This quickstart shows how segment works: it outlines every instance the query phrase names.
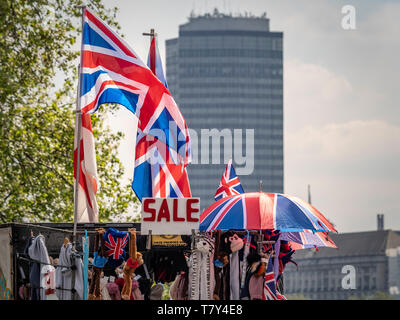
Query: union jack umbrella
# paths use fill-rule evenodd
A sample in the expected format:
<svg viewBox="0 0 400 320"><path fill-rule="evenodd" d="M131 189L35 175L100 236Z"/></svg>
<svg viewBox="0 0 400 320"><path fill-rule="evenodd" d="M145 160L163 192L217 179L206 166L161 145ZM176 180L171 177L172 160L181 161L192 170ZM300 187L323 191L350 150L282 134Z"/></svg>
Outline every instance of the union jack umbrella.
<svg viewBox="0 0 400 320"><path fill-rule="evenodd" d="M274 193L252 192L226 197L214 203L203 212L200 217L200 231L223 230L227 230L231 229L236 230L279 230L282 232L302 232L305 230L309 230L313 232L328 232L326 231L338 232L333 226L316 208L299 198L284 194Z"/></svg>
<svg viewBox="0 0 400 320"><path fill-rule="evenodd" d="M337 248L337 247L333 240L329 236L327 232L318 232L314 233L308 230L304 230L303 232L282 232L280 240L287 240L293 250L297 250L311 248L324 247Z"/></svg>
<svg viewBox="0 0 400 320"><path fill-rule="evenodd" d="M228 196L240 194L244 193L244 191L238 177L237 177L236 173L232 164L232 160L231 158L227 164L225 171L222 177L219 185L214 197L216 201Z"/></svg>

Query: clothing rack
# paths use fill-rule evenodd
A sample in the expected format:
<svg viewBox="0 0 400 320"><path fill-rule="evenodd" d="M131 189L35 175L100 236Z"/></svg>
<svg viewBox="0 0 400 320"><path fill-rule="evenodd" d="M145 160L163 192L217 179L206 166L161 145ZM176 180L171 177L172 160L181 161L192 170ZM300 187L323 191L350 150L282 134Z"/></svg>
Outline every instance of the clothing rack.
<svg viewBox="0 0 400 320"><path fill-rule="evenodd" d="M54 231L66 233L73 234L73 230L71 230L56 228L49 227L38 224L36 225L27 223L23 223L15 222L17 223L12 223L17 226L22 226L31 228L42 229L46 229L50 231ZM96 234L96 231L88 230L87 229L87 233L90 234ZM77 234L85 234L85 231L83 230L79 231L76 231ZM140 231L136 231L136 234L141 235L141 233Z"/></svg>
<svg viewBox="0 0 400 320"><path fill-rule="evenodd" d="M76 266L55 265L57 264L48 263L37 260L22 256L21 252L16 254L18 260L29 261L27 262L32 262L45 265L50 265L56 268L59 267L68 268L72 269Z"/></svg>

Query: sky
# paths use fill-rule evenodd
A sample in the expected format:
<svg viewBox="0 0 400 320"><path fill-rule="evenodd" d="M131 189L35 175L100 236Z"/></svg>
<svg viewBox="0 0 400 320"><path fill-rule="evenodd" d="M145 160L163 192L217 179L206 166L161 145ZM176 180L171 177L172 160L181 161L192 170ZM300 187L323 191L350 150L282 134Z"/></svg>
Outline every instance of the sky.
<svg viewBox="0 0 400 320"><path fill-rule="evenodd" d="M121 27L120 32L143 61L147 61L149 39L141 34L154 28L158 34L159 50L165 64L165 40L177 37L180 24L186 23L191 12L198 14L210 12L215 8L222 12L235 14L249 12L259 16L265 11L270 21L271 31L282 31L284 35L284 192L307 200L307 184L311 186L312 204L335 224L339 232L376 230L378 212L385 214L385 228L400 231L400 113L398 100L399 96L400 52L400 1L394 0L295 0L248 0L244 1L232 0L173 0L169 1L155 0L139 1L117 0L104 0L105 7L118 7L117 20ZM133 175L134 149L137 121L122 107L115 115L109 115L110 127L125 133L120 149L120 156L125 168L125 180L130 181ZM355 30L347 30L342 27L342 20L345 16L341 8L346 5L352 5L355 9Z"/></svg>

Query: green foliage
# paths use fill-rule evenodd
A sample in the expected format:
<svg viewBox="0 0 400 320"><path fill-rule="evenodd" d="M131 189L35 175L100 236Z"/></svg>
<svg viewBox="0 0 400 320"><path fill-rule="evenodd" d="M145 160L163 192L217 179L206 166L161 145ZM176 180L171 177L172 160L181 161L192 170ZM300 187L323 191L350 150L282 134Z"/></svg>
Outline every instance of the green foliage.
<svg viewBox="0 0 400 320"><path fill-rule="evenodd" d="M81 32L81 9L74 7L83 3L78 0L2 0L0 4L0 194L0 222L23 221L47 221L58 222L73 221L73 149L75 118L75 109L79 47ZM106 221L126 213L129 205L137 201L129 186L121 186L119 181L123 173L123 167L118 157L117 149L122 133L115 134L103 126L105 111L116 107L108 104L92 117L93 127L96 143L97 162L100 181L98 196L101 221ZM116 10L106 10L100 0L91 0L84 2L116 30L119 26L113 22ZM55 86L57 78L64 79L60 89Z"/></svg>
<svg viewBox="0 0 400 320"><path fill-rule="evenodd" d="M393 300L396 298L394 297L388 293L380 291L376 291L374 295L370 297L370 300Z"/></svg>
<svg viewBox="0 0 400 320"><path fill-rule="evenodd" d="M284 296L288 299L286 300L311 300L311 299L307 297L300 293L295 293L297 294L288 294Z"/></svg>
<svg viewBox="0 0 400 320"><path fill-rule="evenodd" d="M395 300L395 297L391 295L388 293L380 291L376 291L373 295L367 296L364 295L364 293L361 297L359 296L351 296L347 299L350 300Z"/></svg>

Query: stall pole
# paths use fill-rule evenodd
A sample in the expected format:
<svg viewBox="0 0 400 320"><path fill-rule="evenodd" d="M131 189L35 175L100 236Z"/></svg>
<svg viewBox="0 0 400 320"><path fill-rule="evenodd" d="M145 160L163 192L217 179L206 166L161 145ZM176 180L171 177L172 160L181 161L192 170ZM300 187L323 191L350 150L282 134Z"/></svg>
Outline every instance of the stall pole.
<svg viewBox="0 0 400 320"><path fill-rule="evenodd" d="M84 16L84 12L87 6L84 5L80 5L75 7L82 9L81 26L82 27L81 34L81 46L80 63L78 69L78 85L76 105L76 114L77 136L77 150L76 173L75 193L74 202L74 220L73 237L72 241L73 249L75 249L76 236L77 226L77 219L78 221L77 213L79 182L80 171L79 173L80 161L80 150L81 130L82 114L81 109L80 96L81 92L82 72L83 57L82 53L83 45Z"/></svg>

